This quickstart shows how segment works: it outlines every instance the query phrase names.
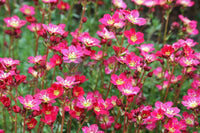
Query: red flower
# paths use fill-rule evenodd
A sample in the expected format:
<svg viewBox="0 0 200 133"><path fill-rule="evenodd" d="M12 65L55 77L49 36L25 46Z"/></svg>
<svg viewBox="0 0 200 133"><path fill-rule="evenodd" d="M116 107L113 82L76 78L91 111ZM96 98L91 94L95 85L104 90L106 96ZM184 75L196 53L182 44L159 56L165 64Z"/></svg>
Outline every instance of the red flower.
<svg viewBox="0 0 200 133"><path fill-rule="evenodd" d="M83 96L85 93L82 87L75 86L73 89L73 96L76 97Z"/></svg>
<svg viewBox="0 0 200 133"><path fill-rule="evenodd" d="M164 45L164 46L161 50L162 56L166 57L166 58L171 56L172 53L174 53L174 50L172 46L170 45Z"/></svg>
<svg viewBox="0 0 200 133"><path fill-rule="evenodd" d="M32 129L36 126L37 122L38 121L34 118L32 118L27 120L26 121L26 122L28 129Z"/></svg>
<svg viewBox="0 0 200 133"><path fill-rule="evenodd" d="M2 103L5 107L9 107L11 103L11 101L9 97L4 96L0 98L0 99Z"/></svg>

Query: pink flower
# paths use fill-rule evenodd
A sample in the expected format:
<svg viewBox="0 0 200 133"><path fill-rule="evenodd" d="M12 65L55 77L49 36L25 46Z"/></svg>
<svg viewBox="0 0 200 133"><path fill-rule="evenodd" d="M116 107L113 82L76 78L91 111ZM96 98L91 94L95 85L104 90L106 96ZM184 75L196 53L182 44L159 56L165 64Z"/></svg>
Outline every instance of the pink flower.
<svg viewBox="0 0 200 133"><path fill-rule="evenodd" d="M64 49L61 51L64 56L63 59L65 63L72 63L70 62L79 63L81 60L81 58L83 55L84 54L82 48L78 46L76 47L72 45L67 49Z"/></svg>
<svg viewBox="0 0 200 133"><path fill-rule="evenodd" d="M122 0L112 0L112 3L118 8L126 9L125 8L127 7L126 3Z"/></svg>
<svg viewBox="0 0 200 133"><path fill-rule="evenodd" d="M130 0L133 2L138 5L140 5L144 4L146 0Z"/></svg>
<svg viewBox="0 0 200 133"><path fill-rule="evenodd" d="M23 5L24 6L19 9L23 14L28 15L30 16L35 14L35 10L33 6Z"/></svg>
<svg viewBox="0 0 200 133"><path fill-rule="evenodd" d="M27 26L27 27L30 31L35 32L39 31L42 27L42 24L40 23L31 23L31 24Z"/></svg>
<svg viewBox="0 0 200 133"><path fill-rule="evenodd" d="M51 98L53 97L50 97L49 92L48 94L47 90L43 90L39 91L36 95L35 93L34 97L40 100L44 103L53 103L56 101Z"/></svg>
<svg viewBox="0 0 200 133"><path fill-rule="evenodd" d="M43 28L47 31L48 31L50 35L54 34L52 35L57 35L58 34L63 35L65 32L64 27L65 29L65 24L54 25L54 24L49 23L49 25L48 26L44 24L43 23Z"/></svg>
<svg viewBox="0 0 200 133"><path fill-rule="evenodd" d="M40 64L42 62L46 60L46 55L42 56L41 55L37 55L36 57L31 56L27 58L30 60L28 61L29 63Z"/></svg>
<svg viewBox="0 0 200 133"><path fill-rule="evenodd" d="M127 96L135 94L136 95L140 90L140 88L138 87L133 87L133 86L129 81L128 83L118 86L119 91L122 92L122 95L126 95Z"/></svg>
<svg viewBox="0 0 200 133"><path fill-rule="evenodd" d="M181 66L182 65L184 67L193 66L197 66L199 63L199 61L194 59L193 57L182 57L179 62Z"/></svg>
<svg viewBox="0 0 200 133"><path fill-rule="evenodd" d="M93 95L89 95L89 93L86 97L85 99L83 96L78 97L76 106L81 107L79 108L84 108L88 110L91 110L93 106L94 98L94 96Z"/></svg>
<svg viewBox="0 0 200 133"><path fill-rule="evenodd" d="M102 131L98 131L98 126L96 124L92 124L91 126L90 124L90 127L85 126L83 127L82 128L83 133L105 133Z"/></svg>
<svg viewBox="0 0 200 133"><path fill-rule="evenodd" d="M13 60L12 58L8 58L4 57L6 58L0 58L0 61L1 65L2 65L7 68L11 68L10 67L12 68L16 66L16 65L20 65L20 61L18 60Z"/></svg>
<svg viewBox="0 0 200 133"><path fill-rule="evenodd" d="M92 37L88 34L86 33L87 34L82 34L82 35L78 37L78 40L82 43L87 47L91 47L96 46L100 48L102 46L98 44L101 42L97 39Z"/></svg>
<svg viewBox="0 0 200 133"><path fill-rule="evenodd" d="M90 58L94 60L98 60L97 61L102 59L103 55L103 52L102 51L98 51L98 53L96 55L95 53L90 55ZM106 55L105 53L104 56Z"/></svg>
<svg viewBox="0 0 200 133"><path fill-rule="evenodd" d="M116 59L115 57L109 57L109 59L108 60L104 60L105 69L105 73L108 74L112 73L114 70L115 69L116 70L118 69L113 67L115 67Z"/></svg>
<svg viewBox="0 0 200 133"><path fill-rule="evenodd" d="M46 3L50 3L57 2L57 0L42 0L42 2Z"/></svg>
<svg viewBox="0 0 200 133"><path fill-rule="evenodd" d="M138 10L134 10L125 12L124 11L126 19L133 24L135 24L141 26L146 24L146 19L142 18L139 17L139 13Z"/></svg>
<svg viewBox="0 0 200 133"><path fill-rule="evenodd" d="M188 7L186 6L190 7L194 5L194 2L190 0L177 0L176 3L177 4L182 5L186 7Z"/></svg>
<svg viewBox="0 0 200 133"><path fill-rule="evenodd" d="M41 77L43 76L44 72L39 72L41 71L37 72L37 71L32 68L34 67L29 67L28 69L28 73L29 73L34 77L36 78Z"/></svg>
<svg viewBox="0 0 200 133"><path fill-rule="evenodd" d="M114 33L109 31L105 28L103 28L102 31L97 31L98 36L99 36L104 39L106 40L110 39L114 39L115 37Z"/></svg>
<svg viewBox="0 0 200 133"><path fill-rule="evenodd" d="M141 61L142 61L142 57L141 59L140 57L135 55L134 53L131 53L126 56L126 61L125 62L128 66L130 69L135 69L139 66Z"/></svg>
<svg viewBox="0 0 200 133"><path fill-rule="evenodd" d="M143 53L147 53L151 52L156 48L153 48L154 44L143 44L141 45L136 48L141 49L139 50Z"/></svg>
<svg viewBox="0 0 200 133"><path fill-rule="evenodd" d="M183 101L181 103L185 106L187 107L187 109L193 108L191 109L198 107L200 104L200 97L198 96L199 97L195 97L187 96L187 95L183 97Z"/></svg>
<svg viewBox="0 0 200 133"><path fill-rule="evenodd" d="M151 115L154 119L158 120L162 120L164 117L165 110L164 112L160 107L159 109L155 109L152 113L151 111Z"/></svg>
<svg viewBox="0 0 200 133"><path fill-rule="evenodd" d="M125 73L121 73L118 77L116 74L112 74L111 77L111 83L113 83L115 85L120 86L118 85L123 85L127 83L126 81L128 80L126 74Z"/></svg>
<svg viewBox="0 0 200 133"><path fill-rule="evenodd" d="M25 20L20 20L20 18L18 16L14 15L15 16L8 18L10 17L4 18L4 21L7 25L7 27L20 28L27 23L26 22Z"/></svg>
<svg viewBox="0 0 200 133"><path fill-rule="evenodd" d="M197 21L193 20L189 20L188 18L183 16L184 15L179 15L180 20L183 22L186 27L186 29L185 29L188 34L191 35L195 35L199 33L200 32L196 29L197 27Z"/></svg>
<svg viewBox="0 0 200 133"><path fill-rule="evenodd" d="M100 125L102 129L107 129L111 127L112 123L114 123L115 120L113 116L105 115L100 115L99 118Z"/></svg>
<svg viewBox="0 0 200 133"><path fill-rule="evenodd" d="M192 128L194 126L195 120L195 116L192 114L188 114L188 112L183 112L183 118L185 119L183 119L187 125L191 126Z"/></svg>
<svg viewBox="0 0 200 133"><path fill-rule="evenodd" d="M98 21L100 22L106 26L113 26L118 28L122 28L123 27L125 23L121 21L120 17L119 19L119 15L120 14L116 13L112 16L108 14L104 14L103 18L102 18Z"/></svg>
<svg viewBox="0 0 200 133"><path fill-rule="evenodd" d="M40 109L39 105L41 104L41 101L37 99L36 99L30 95L26 95L24 99L22 96L19 96L18 99L19 100L21 104L23 104L25 108L39 111Z"/></svg>
<svg viewBox="0 0 200 133"><path fill-rule="evenodd" d="M144 34L140 32L135 32L135 30L136 29L132 28L128 31L125 31L124 34L128 39L128 41L130 44L131 45L139 44L143 42L144 42L144 37L143 39Z"/></svg>
<svg viewBox="0 0 200 133"><path fill-rule="evenodd" d="M172 118L170 119L169 119L168 123L164 125L164 129L165 128L171 133L181 133L180 129L181 130L185 130L186 129L186 125L182 122L181 121L179 122L177 118Z"/></svg>
<svg viewBox="0 0 200 133"><path fill-rule="evenodd" d="M60 84L67 89L69 88L73 88L73 85L78 84L76 83L80 83L75 81L75 79L76 81L75 76L66 76L66 77L64 80L62 77L58 76L56 78L57 82L56 83Z"/></svg>

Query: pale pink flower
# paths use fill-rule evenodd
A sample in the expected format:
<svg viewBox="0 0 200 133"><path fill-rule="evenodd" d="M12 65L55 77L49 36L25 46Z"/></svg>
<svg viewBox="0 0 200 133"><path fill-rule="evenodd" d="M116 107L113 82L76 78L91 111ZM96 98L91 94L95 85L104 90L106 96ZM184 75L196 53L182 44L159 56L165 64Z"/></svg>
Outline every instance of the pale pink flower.
<svg viewBox="0 0 200 133"><path fill-rule="evenodd" d="M102 51L98 51L98 53L96 55L95 53L91 55L90 56L91 59L96 60L101 60L103 56L103 52ZM105 53L104 56L106 55Z"/></svg>
<svg viewBox="0 0 200 133"><path fill-rule="evenodd" d="M83 55L84 54L82 48L78 46L76 47L73 45L72 45L67 48L69 49L65 49L61 50L62 54L64 55L63 59L65 63L72 63L70 62L79 63L81 60L81 58Z"/></svg>
<svg viewBox="0 0 200 133"><path fill-rule="evenodd" d="M146 0L130 0L133 2L138 5L143 5L144 4Z"/></svg>
<svg viewBox="0 0 200 133"><path fill-rule="evenodd" d="M64 31L65 27L65 24L54 25L54 24L49 23L49 25L48 26L44 24L43 23L43 27L47 32L48 30L49 34L50 34L53 35L51 34L56 35L58 34L63 35L65 33L65 29Z"/></svg>
<svg viewBox="0 0 200 133"><path fill-rule="evenodd" d="M10 17L4 18L4 21L7 25L7 27L20 28L27 23L26 22L25 20L19 20L21 19L17 16L15 15L13 16L9 18Z"/></svg>
<svg viewBox="0 0 200 133"><path fill-rule="evenodd" d="M22 96L19 96L18 99L19 100L21 104L23 104L25 108L39 111L40 109L39 105L41 104L41 101L37 99L36 99L30 95L26 95L24 99Z"/></svg>
<svg viewBox="0 0 200 133"><path fill-rule="evenodd" d="M193 6L195 2L194 2L190 0L177 0L176 3L177 4L182 5L186 7L188 6L189 7Z"/></svg>
<svg viewBox="0 0 200 133"><path fill-rule="evenodd" d="M29 72L32 76L36 78L41 77L44 75L44 72L38 72L31 67L28 68L28 74Z"/></svg>
<svg viewBox="0 0 200 133"><path fill-rule="evenodd" d="M118 86L117 86L120 92L122 92L122 95L126 95L127 96L135 94L136 95L140 90L140 88L138 87L133 87L133 86L129 81L128 83Z"/></svg>
<svg viewBox="0 0 200 133"><path fill-rule="evenodd" d="M198 107L200 104L200 97L198 96L199 97L195 97L187 96L187 95L183 97L183 101L181 103L185 106L187 107L187 109L193 108L191 109Z"/></svg>
<svg viewBox="0 0 200 133"><path fill-rule="evenodd" d="M38 55L34 57L32 56L28 57L29 61L27 62L35 64L40 64L41 62L46 60L46 55L42 56L40 55Z"/></svg>
<svg viewBox="0 0 200 133"><path fill-rule="evenodd" d="M139 46L136 48L140 49L141 52L143 53L143 52L147 53L151 52L156 48L153 48L154 44L143 44Z"/></svg>
<svg viewBox="0 0 200 133"><path fill-rule="evenodd" d="M98 126L96 124L92 124L91 126L90 124L90 127L85 126L83 127L82 128L83 133L104 133L104 131L98 131Z"/></svg>
<svg viewBox="0 0 200 133"><path fill-rule="evenodd" d="M104 27L101 31L97 31L98 36L99 36L104 39L108 40L109 39L114 39L115 37L114 33L109 31L105 28Z"/></svg>
<svg viewBox="0 0 200 133"><path fill-rule="evenodd" d="M42 2L47 3L57 2L57 0L42 0Z"/></svg>
<svg viewBox="0 0 200 133"><path fill-rule="evenodd" d="M133 24L135 24L141 26L146 24L146 19L142 18L139 17L139 11L137 10L133 10L131 11L123 12L126 14L124 14L127 20Z"/></svg>
<svg viewBox="0 0 200 133"><path fill-rule="evenodd" d="M29 25L27 25L27 27L30 31L34 32L38 31L42 28L42 24L40 23L32 23Z"/></svg>
<svg viewBox="0 0 200 133"><path fill-rule="evenodd" d="M82 96L78 97L76 106L81 107L79 108L84 108L88 110L91 110L93 106L94 98L94 96L92 95L87 95L86 98Z"/></svg>
<svg viewBox="0 0 200 133"><path fill-rule="evenodd" d="M7 68L11 67L15 67L15 66L20 64L20 61L18 60L13 60L12 58L8 58L4 57L6 58L0 58L0 62L3 66Z"/></svg>
<svg viewBox="0 0 200 133"><path fill-rule="evenodd" d="M19 9L23 14L27 15L31 15L30 16L35 14L35 8L32 6L24 5Z"/></svg>
<svg viewBox="0 0 200 133"><path fill-rule="evenodd" d="M182 65L184 67L193 66L197 66L199 63L199 61L194 59L193 57L182 57L179 62L181 66Z"/></svg>
<svg viewBox="0 0 200 133"><path fill-rule="evenodd" d="M48 92L46 91L48 90L41 90L41 91L34 95L34 97L40 100L44 103L53 103L56 101L52 99L51 98Z"/></svg>
<svg viewBox="0 0 200 133"><path fill-rule="evenodd" d="M73 84L74 85L78 83L80 82L76 82L75 76L66 76L64 80L62 77L58 76L56 78L57 82L56 83L60 84L67 89L69 88L73 88Z"/></svg>
<svg viewBox="0 0 200 133"><path fill-rule="evenodd" d="M100 48L102 46L98 44L101 42L97 39L92 37L88 34L83 34L79 36L78 39L78 40L82 43L87 47L91 47L96 46Z"/></svg>
<svg viewBox="0 0 200 133"><path fill-rule="evenodd" d="M126 3L122 0L112 0L112 3L118 8L126 9L125 8L127 7Z"/></svg>

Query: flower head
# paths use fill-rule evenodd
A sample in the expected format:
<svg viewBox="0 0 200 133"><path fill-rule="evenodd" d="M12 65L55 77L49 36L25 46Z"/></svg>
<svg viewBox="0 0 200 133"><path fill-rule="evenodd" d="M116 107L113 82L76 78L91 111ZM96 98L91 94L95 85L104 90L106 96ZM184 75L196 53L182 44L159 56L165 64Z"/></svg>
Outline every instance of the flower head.
<svg viewBox="0 0 200 133"><path fill-rule="evenodd" d="M19 96L18 99L19 100L21 104L23 104L25 108L39 111L40 109L39 104L40 106L41 102L39 99L35 99L34 97L30 95L26 95L24 99L22 96Z"/></svg>
<svg viewBox="0 0 200 133"><path fill-rule="evenodd" d="M30 16L35 14L35 10L33 6L23 5L20 9L20 10L23 14L28 15Z"/></svg>
<svg viewBox="0 0 200 133"><path fill-rule="evenodd" d="M9 18L10 17L4 18L4 21L7 25L7 27L20 28L27 23L26 22L25 20L19 20L21 19L17 16L15 15L13 16Z"/></svg>

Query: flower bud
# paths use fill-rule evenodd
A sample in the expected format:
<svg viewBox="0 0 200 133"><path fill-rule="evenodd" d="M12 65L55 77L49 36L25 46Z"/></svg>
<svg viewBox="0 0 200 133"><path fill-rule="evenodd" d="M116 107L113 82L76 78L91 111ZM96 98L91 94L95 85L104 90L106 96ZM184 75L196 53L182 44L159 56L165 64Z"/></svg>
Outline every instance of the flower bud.
<svg viewBox="0 0 200 133"><path fill-rule="evenodd" d="M12 109L15 113L19 113L21 110L21 108L19 106L15 105L12 107Z"/></svg>
<svg viewBox="0 0 200 133"><path fill-rule="evenodd" d="M122 126L120 123L116 123L114 127L116 129L114 130L119 130Z"/></svg>

